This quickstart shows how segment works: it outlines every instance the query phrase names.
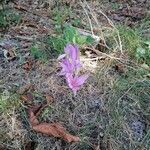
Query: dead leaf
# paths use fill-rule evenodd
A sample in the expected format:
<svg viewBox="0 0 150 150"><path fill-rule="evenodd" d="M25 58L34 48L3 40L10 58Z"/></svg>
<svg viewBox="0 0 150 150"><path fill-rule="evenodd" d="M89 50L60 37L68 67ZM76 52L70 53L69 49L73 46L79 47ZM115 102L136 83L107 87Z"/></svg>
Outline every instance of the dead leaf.
<svg viewBox="0 0 150 150"><path fill-rule="evenodd" d="M18 91L19 94L23 94L28 91L32 89L33 89L33 85L29 83L30 84L27 84L21 87L20 88Z"/></svg>
<svg viewBox="0 0 150 150"><path fill-rule="evenodd" d="M23 69L29 71L32 67L33 64L31 60L30 60L26 62L22 65L22 67Z"/></svg>
<svg viewBox="0 0 150 150"><path fill-rule="evenodd" d="M57 123L41 123L41 124L34 126L33 125L33 130L35 130L37 132L41 132L41 133L56 137L60 137L67 141L68 142L76 142L80 141L80 138L76 136L70 135L72 134L67 133L66 129L64 127L63 128L61 124Z"/></svg>
<svg viewBox="0 0 150 150"><path fill-rule="evenodd" d="M21 95L20 99L24 102L28 104L31 104L33 100L33 95L30 93L26 93L28 94Z"/></svg>
<svg viewBox="0 0 150 150"><path fill-rule="evenodd" d="M122 64L116 64L115 66L115 70L119 73L125 73L126 71L126 69L124 65Z"/></svg>
<svg viewBox="0 0 150 150"><path fill-rule="evenodd" d="M54 103L52 102L54 101L53 97L49 95L45 95L45 96L47 103L48 104Z"/></svg>
<svg viewBox="0 0 150 150"><path fill-rule="evenodd" d="M36 117L34 113L33 113L31 109L28 110L29 116L29 121L32 126L34 126L39 124L39 122Z"/></svg>
<svg viewBox="0 0 150 150"><path fill-rule="evenodd" d="M37 145L38 144L34 141L30 141L24 145L24 150L35 150Z"/></svg>
<svg viewBox="0 0 150 150"><path fill-rule="evenodd" d="M16 57L15 48L11 47L6 50L5 48L4 52L4 56L8 61L12 61L16 59Z"/></svg>
<svg viewBox="0 0 150 150"><path fill-rule="evenodd" d="M41 110L43 106L42 104L37 104L31 107L30 108L29 110L33 112L36 117L39 116L37 115L40 110L41 112Z"/></svg>
<svg viewBox="0 0 150 150"><path fill-rule="evenodd" d="M59 137L64 139L65 141L70 142L75 142L80 141L80 138L76 136L74 136L68 133L64 127L59 123L39 123L38 119L37 118L37 117L41 111L41 110L47 106L47 104L42 106L42 104L38 105L36 105L29 109L28 111L29 117L29 121L32 126L33 130L36 130L34 131L49 135L50 136Z"/></svg>

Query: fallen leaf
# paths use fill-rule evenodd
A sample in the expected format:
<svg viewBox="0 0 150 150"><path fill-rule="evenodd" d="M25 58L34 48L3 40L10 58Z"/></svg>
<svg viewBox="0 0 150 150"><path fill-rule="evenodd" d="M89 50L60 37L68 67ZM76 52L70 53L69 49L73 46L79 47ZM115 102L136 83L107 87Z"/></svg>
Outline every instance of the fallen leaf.
<svg viewBox="0 0 150 150"><path fill-rule="evenodd" d="M115 70L119 73L125 73L126 71L126 69L124 65L122 64L116 64L115 66Z"/></svg>
<svg viewBox="0 0 150 150"><path fill-rule="evenodd" d="M43 106L42 104L37 104L31 107L30 108L29 110L33 112L35 116L39 116L37 115L40 110L41 112L41 110Z"/></svg>
<svg viewBox="0 0 150 150"><path fill-rule="evenodd" d="M36 116L35 115L32 111L31 109L28 110L29 116L29 121L32 126L38 125L39 123L39 121L38 121Z"/></svg>
<svg viewBox="0 0 150 150"><path fill-rule="evenodd" d="M61 124L57 123L41 123L41 124L34 126L33 125L33 130L35 130L37 132L41 132L41 133L56 137L60 137L67 141L68 142L76 142L80 141L80 138L76 136L70 135L72 134L67 133L66 129L64 127L63 128Z"/></svg>
<svg viewBox="0 0 150 150"><path fill-rule="evenodd" d="M19 94L23 94L31 89L33 89L33 85L29 83L30 84L27 84L21 87L20 88L18 91Z"/></svg>
<svg viewBox="0 0 150 150"><path fill-rule="evenodd" d="M29 71L32 67L33 64L31 60L29 60L23 64L22 67L23 69Z"/></svg>
<svg viewBox="0 0 150 150"><path fill-rule="evenodd" d="M47 104L42 106L42 104L38 105L36 105L29 109L28 111L29 117L29 121L34 131L49 135L50 136L59 137L64 139L65 141L70 142L75 142L80 141L80 138L76 136L74 136L68 133L64 127L59 123L45 123L47 122L39 123L39 122L37 118L37 117L43 108L44 109L47 105Z"/></svg>
<svg viewBox="0 0 150 150"><path fill-rule="evenodd" d="M16 56L15 49L12 47L8 48L7 47L7 51L5 48L4 52L4 56L8 61L12 61L16 59Z"/></svg>
<svg viewBox="0 0 150 150"><path fill-rule="evenodd" d="M45 95L45 96L47 103L48 104L54 103L52 102L54 101L53 97L49 95Z"/></svg>
<svg viewBox="0 0 150 150"><path fill-rule="evenodd" d="M20 99L24 102L28 104L31 104L33 100L33 95L30 93L26 93L28 94L21 95Z"/></svg>

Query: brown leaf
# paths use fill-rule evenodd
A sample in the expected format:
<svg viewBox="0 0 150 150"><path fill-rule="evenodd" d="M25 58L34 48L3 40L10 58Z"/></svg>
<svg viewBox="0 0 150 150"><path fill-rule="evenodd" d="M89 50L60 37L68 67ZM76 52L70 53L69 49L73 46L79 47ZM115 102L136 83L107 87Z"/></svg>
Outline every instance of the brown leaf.
<svg viewBox="0 0 150 150"><path fill-rule="evenodd" d="M28 110L29 116L29 121L32 126L34 126L39 124L39 122L36 117L34 113L33 113L31 109Z"/></svg>
<svg viewBox="0 0 150 150"><path fill-rule="evenodd" d="M48 105L36 104L38 105L35 105L29 108L28 112L29 116L29 120L32 126L39 124L39 123L37 119L37 118L42 110Z"/></svg>
<svg viewBox="0 0 150 150"><path fill-rule="evenodd" d="M125 73L126 71L126 69L124 65L122 64L116 64L115 66L115 70L119 73Z"/></svg>
<svg viewBox="0 0 150 150"><path fill-rule="evenodd" d="M40 105L35 105L31 107L28 111L29 117L29 121L34 131L49 135L50 136L58 137L62 138L68 142L75 142L80 141L80 138L76 136L74 136L68 133L66 130L61 124L57 123L39 123L38 119L37 118L37 117L44 108L48 106L48 104L38 104ZM50 101L51 102L53 98L47 95L47 101Z"/></svg>
<svg viewBox="0 0 150 150"><path fill-rule="evenodd" d="M7 50L4 50L4 54L5 58L9 61L12 61L16 59L16 57L15 48L13 47L6 47Z"/></svg>
<svg viewBox="0 0 150 150"><path fill-rule="evenodd" d="M18 91L19 94L23 94L31 89L33 89L33 85L29 83L30 84L27 84L21 87L20 88Z"/></svg>
<svg viewBox="0 0 150 150"><path fill-rule="evenodd" d="M22 65L22 68L25 70L29 71L32 67L33 64L31 60L28 61Z"/></svg>
<svg viewBox="0 0 150 150"><path fill-rule="evenodd" d="M35 150L36 149L37 143L33 141L30 141L24 145L24 150Z"/></svg>
<svg viewBox="0 0 150 150"><path fill-rule="evenodd" d="M28 104L31 104L33 100L33 95L30 93L26 93L28 94L21 95L20 99L24 102Z"/></svg>
<svg viewBox="0 0 150 150"><path fill-rule="evenodd" d="M43 106L42 104L38 104L36 105L35 105L31 107L30 106L30 111L32 111L33 112L36 117L38 112L39 112L39 110L40 112Z"/></svg>
<svg viewBox="0 0 150 150"><path fill-rule="evenodd" d="M80 138L76 136L70 135L72 134L67 133L66 129L64 127L63 128L61 124L57 123L41 123L41 124L34 126L33 125L33 130L35 130L37 132L41 132L41 133L56 137L60 137L67 141L68 142L75 142L80 141Z"/></svg>
<svg viewBox="0 0 150 150"><path fill-rule="evenodd" d="M49 95L45 95L45 96L47 103L48 104L54 103L52 102L54 101L53 97Z"/></svg>

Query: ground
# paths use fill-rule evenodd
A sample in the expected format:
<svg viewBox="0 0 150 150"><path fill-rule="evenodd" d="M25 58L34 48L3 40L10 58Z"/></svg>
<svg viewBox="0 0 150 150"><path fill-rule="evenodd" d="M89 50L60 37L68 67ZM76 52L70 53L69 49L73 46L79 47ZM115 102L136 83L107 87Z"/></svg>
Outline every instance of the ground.
<svg viewBox="0 0 150 150"><path fill-rule="evenodd" d="M78 1L61 0L55 1L47 0L39 1L20 0L16 1L3 2L4 10L1 10L0 22L0 119L0 149L19 150L17 149L34 150L94 150L150 150L150 67L150 49L146 47L150 45L150 31L149 12L150 2L147 0L133 0L129 1L109 0L103 0L99 2L98 0ZM58 75L60 68L57 58L59 54L63 53L61 42L57 38L58 36L63 41L71 31L65 26L67 24L71 25L81 34L87 34L94 37L94 43L86 43L80 42L81 61L83 65L82 72L89 73L89 78L75 97L67 85L64 78ZM59 122L73 135L80 137L81 141L69 143L62 139L35 132L32 128L29 119L27 111L32 104L44 104L48 96L52 97L52 102L41 113L38 118L40 122L46 122L48 123Z"/></svg>

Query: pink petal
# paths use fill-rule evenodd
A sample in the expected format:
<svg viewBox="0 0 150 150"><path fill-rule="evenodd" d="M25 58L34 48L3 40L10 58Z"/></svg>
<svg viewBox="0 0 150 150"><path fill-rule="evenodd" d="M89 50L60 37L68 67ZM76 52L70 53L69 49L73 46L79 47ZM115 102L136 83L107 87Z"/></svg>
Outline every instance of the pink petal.
<svg viewBox="0 0 150 150"><path fill-rule="evenodd" d="M81 86L87 79L89 76L88 74L83 74L85 75L81 75L81 76L76 78L76 82L77 86Z"/></svg>
<svg viewBox="0 0 150 150"><path fill-rule="evenodd" d="M79 48L75 45L68 44L64 49L65 52L73 62L79 58L78 49Z"/></svg>
<svg viewBox="0 0 150 150"><path fill-rule="evenodd" d="M66 54L63 54L61 55L56 59L60 60L66 57Z"/></svg>
<svg viewBox="0 0 150 150"><path fill-rule="evenodd" d="M73 90L74 87L73 84L74 81L73 76L72 74L66 74L66 80L68 84L69 87Z"/></svg>

